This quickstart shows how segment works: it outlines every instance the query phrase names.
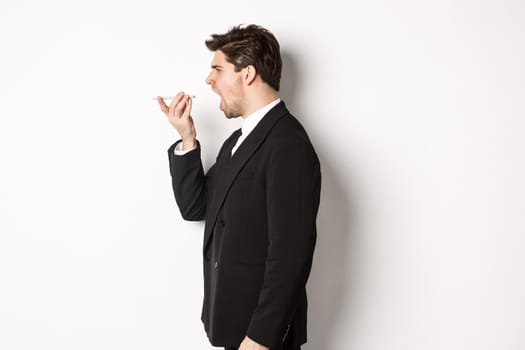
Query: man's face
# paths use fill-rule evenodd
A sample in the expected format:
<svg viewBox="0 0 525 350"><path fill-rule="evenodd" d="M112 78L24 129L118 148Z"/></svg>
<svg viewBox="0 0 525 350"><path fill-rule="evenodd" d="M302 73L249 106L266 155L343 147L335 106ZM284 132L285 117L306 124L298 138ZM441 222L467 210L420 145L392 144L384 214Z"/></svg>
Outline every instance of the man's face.
<svg viewBox="0 0 525 350"><path fill-rule="evenodd" d="M206 79L206 83L211 85L213 91L221 97L220 106L220 110L223 111L227 118L235 118L244 114L243 100L244 94L242 78L242 70L238 72L235 72L235 66L227 61L226 57L222 51L219 50L215 52L211 65L212 70Z"/></svg>

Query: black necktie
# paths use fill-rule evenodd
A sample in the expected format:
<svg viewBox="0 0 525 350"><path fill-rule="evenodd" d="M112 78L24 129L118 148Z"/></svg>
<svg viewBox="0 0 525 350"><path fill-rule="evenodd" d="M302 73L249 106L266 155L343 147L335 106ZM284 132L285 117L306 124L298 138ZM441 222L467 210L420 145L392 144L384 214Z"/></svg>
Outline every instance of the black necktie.
<svg viewBox="0 0 525 350"><path fill-rule="evenodd" d="M242 129L239 129L238 131L238 135L235 139L235 142L233 142L233 145L230 151L230 157L233 156L234 152L233 153L234 148L236 151L238 148L238 146L236 150L237 143L238 143L240 138L242 135Z"/></svg>

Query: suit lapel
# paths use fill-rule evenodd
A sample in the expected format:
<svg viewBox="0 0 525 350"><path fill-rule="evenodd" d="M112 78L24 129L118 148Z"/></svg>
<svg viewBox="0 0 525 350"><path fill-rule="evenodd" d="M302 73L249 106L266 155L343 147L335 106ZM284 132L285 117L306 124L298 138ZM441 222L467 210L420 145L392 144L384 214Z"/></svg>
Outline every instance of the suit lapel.
<svg viewBox="0 0 525 350"><path fill-rule="evenodd" d="M235 141L225 149L223 156L217 161L217 165L221 169L214 174L214 187L211 201L209 204L205 230L203 251L206 251L212 235L213 229L216 223L218 214L236 177L246 163L264 141L271 129L280 118L288 112L283 102L281 102L270 110L243 142L232 156L228 158L235 143L238 137L232 137Z"/></svg>

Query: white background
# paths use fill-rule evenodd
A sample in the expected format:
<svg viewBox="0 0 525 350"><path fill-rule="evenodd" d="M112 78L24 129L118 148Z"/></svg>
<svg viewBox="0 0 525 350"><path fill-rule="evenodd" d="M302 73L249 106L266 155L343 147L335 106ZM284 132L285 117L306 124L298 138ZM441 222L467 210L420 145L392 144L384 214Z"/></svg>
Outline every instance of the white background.
<svg viewBox="0 0 525 350"><path fill-rule="evenodd" d="M308 130L322 163L323 183L322 200L318 221L319 235L314 265L308 287L310 295L309 342L303 349L408 350L525 350L525 138L525 5L520 1L273 1L254 3L243 1L48 1L1 0L0 15L0 349L123 349L210 349L199 319L202 293L201 260L202 224L182 221L171 192L166 150L178 137L150 97L160 94L172 95L182 89L196 95L193 114L203 149L205 168L210 166L222 141L241 124L239 120L227 121L218 109L219 100L204 83L212 56L203 43L211 33L221 33L237 23L259 23L272 30L281 43L284 62L282 97Z"/></svg>

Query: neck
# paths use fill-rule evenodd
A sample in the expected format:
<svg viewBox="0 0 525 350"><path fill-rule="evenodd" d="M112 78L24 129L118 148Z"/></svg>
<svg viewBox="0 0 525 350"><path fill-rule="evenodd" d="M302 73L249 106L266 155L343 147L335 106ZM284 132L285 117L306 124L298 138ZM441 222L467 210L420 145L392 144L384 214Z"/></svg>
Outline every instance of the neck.
<svg viewBox="0 0 525 350"><path fill-rule="evenodd" d="M272 89L269 89L265 91L260 91L253 95L253 96L248 96L246 106L244 113L242 117L244 118L248 116L254 112L270 103L280 97L279 96L278 92Z"/></svg>

